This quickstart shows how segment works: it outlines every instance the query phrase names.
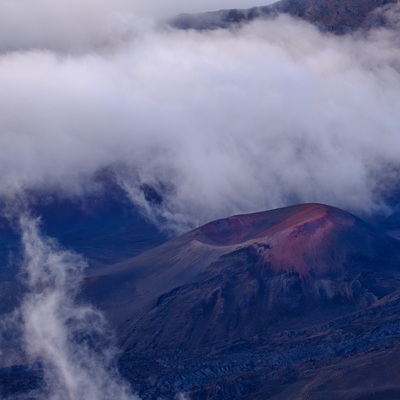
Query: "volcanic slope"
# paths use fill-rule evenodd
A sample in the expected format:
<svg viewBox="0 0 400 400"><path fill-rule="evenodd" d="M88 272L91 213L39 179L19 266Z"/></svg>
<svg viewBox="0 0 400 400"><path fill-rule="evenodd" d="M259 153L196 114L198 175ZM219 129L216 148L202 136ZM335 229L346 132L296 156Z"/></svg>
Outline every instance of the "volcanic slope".
<svg viewBox="0 0 400 400"><path fill-rule="evenodd" d="M119 370L143 400L171 399L186 395L193 400L340 399L400 399L400 383L398 379L400 338L400 242L343 210L320 204L304 204L255 214L235 216L210 223L137 256L120 262L88 268L83 295L106 313L117 332L120 348ZM40 388L44 385L42 365L5 365L0 371L0 397L25 398L32 388Z"/></svg>
<svg viewBox="0 0 400 400"><path fill-rule="evenodd" d="M240 215L212 222L125 262L95 270L87 279L86 294L105 311L116 327L123 347L127 350L136 352L172 349L194 349L220 341L250 340L256 337L274 334L285 329L296 329L348 315L365 309L387 298L400 289L400 251L399 242L343 210L320 204L305 204L247 215Z"/></svg>

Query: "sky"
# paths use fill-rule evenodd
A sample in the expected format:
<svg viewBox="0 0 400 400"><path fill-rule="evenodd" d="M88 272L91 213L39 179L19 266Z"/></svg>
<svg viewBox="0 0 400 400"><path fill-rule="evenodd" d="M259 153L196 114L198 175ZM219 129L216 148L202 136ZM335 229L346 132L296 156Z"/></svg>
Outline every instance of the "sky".
<svg viewBox="0 0 400 400"><path fill-rule="evenodd" d="M400 154L398 111L400 107L400 45L396 31L378 29L365 35L339 36L323 34L311 25L283 16L267 21L258 21L233 30L206 32L178 31L159 23L167 14L186 11L179 2L168 3L168 12L161 11L163 3L115 1L52 2L48 0L20 1L1 0L0 12L0 196L5 197L32 190L57 192L67 196L79 195L93 189L93 176L104 168L111 168L133 202L152 218L162 217L165 226L178 233L205 222L232 214L259 211L300 202L323 202L360 213L386 212L385 196L396 185ZM154 210L148 207L139 188L144 184L151 185L164 196L164 203ZM150 8L145 12L139 10L145 5ZM218 8L229 4L218 3Z"/></svg>
<svg viewBox="0 0 400 400"><path fill-rule="evenodd" d="M274 3L274 0L267 0L265 1L259 0L206 0L201 2L199 1L175 0L171 2L167 2L164 0L151 0L149 1L141 0L136 2L135 1L134 10L137 14L154 16L159 17L166 17L173 16L180 13L194 13L212 11L223 9L239 8L238 9L248 8L256 6L261 6Z"/></svg>
<svg viewBox="0 0 400 400"><path fill-rule="evenodd" d="M65 47L77 47L98 46L110 40L110 36L118 31L131 30L133 24L147 24L160 21L181 13L191 13L211 11L226 8L245 8L274 3L270 0L260 3L255 0L211 0L199 1L171 0L76 0L55 2L50 0L0 0L0 49L10 51L19 48L27 48L33 47L59 49Z"/></svg>

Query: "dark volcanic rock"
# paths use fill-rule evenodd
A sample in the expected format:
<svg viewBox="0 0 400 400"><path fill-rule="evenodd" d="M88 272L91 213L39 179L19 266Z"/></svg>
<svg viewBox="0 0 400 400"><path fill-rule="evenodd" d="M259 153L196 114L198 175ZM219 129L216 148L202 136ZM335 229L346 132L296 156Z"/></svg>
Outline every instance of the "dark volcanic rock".
<svg viewBox="0 0 400 400"><path fill-rule="evenodd" d="M345 398L350 400L363 399L398 399L400 388L397 376L400 365L399 318L400 309L398 300L387 301L362 311L340 318L334 318L326 323L312 325L298 329L287 329L268 335L255 337L249 340L221 341L189 351L180 350L142 353L126 352L121 361L121 368L125 375L132 378L143 399L172 398L177 391L186 392L192 400L213 399L336 399Z"/></svg>

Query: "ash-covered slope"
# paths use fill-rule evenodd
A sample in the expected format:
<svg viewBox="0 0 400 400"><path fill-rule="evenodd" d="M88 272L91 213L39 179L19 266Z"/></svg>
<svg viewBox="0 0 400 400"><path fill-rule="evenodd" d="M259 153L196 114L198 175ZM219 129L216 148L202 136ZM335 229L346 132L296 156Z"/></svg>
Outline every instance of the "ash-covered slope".
<svg viewBox="0 0 400 400"><path fill-rule="evenodd" d="M87 294L105 309L117 327L124 348L137 351L160 350L179 348L193 349L221 340L247 339L276 332L288 326L304 326L311 323L317 323L366 308L400 288L400 243L347 212L321 204L306 204L253 214L236 216L212 222L176 239L166 243L153 250L112 268L106 267L88 278Z"/></svg>
<svg viewBox="0 0 400 400"><path fill-rule="evenodd" d="M395 4L398 0L281 0L271 5L258 7L254 7L249 9L237 9L223 10L198 14L181 14L169 21L170 25L180 29L192 29L201 30L223 28L227 28L233 25L260 18L268 18L273 17L279 14L287 14L293 17L300 18L314 24L324 31L330 31L337 34L347 33L363 27L368 27L371 25L385 25L386 21L384 14L386 10L385 6Z"/></svg>

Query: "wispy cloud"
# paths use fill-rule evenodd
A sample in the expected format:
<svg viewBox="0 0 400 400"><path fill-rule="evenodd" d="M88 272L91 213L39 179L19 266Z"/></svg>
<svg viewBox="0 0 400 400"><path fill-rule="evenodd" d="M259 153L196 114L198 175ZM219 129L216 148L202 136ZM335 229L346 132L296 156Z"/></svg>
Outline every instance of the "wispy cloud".
<svg viewBox="0 0 400 400"><path fill-rule="evenodd" d="M111 399L134 400L138 398L132 394L129 386L119 375L115 366L116 356L112 334L102 314L90 305L81 303L76 300L86 264L77 254L59 248L56 242L40 234L38 220L24 214L18 219L21 232L24 257L21 274L26 286L26 292L21 305L8 319L13 325L8 324L8 329L16 329L22 334L18 345L22 347L26 355L28 363L39 363L43 366L45 386L40 391L35 393L33 397L58 400L107 400Z"/></svg>

